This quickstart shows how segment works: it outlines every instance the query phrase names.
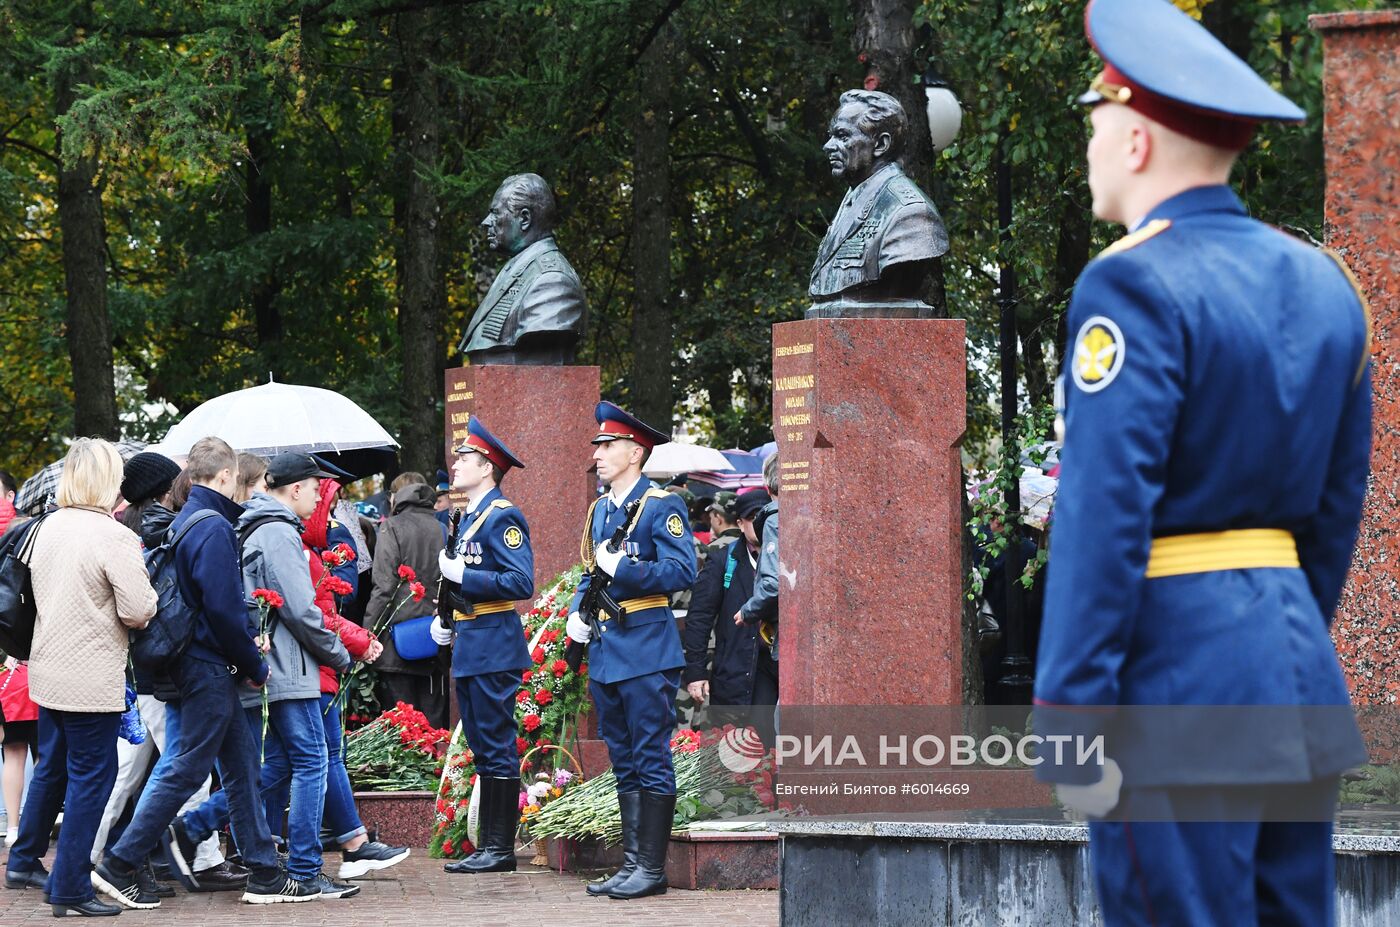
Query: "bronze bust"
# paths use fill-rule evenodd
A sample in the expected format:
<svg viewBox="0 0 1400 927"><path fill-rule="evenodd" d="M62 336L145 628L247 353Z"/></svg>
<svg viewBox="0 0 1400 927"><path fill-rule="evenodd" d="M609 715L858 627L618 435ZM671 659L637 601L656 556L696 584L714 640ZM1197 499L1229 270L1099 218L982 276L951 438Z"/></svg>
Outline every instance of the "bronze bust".
<svg viewBox="0 0 1400 927"><path fill-rule="evenodd" d="M947 231L932 201L905 175L899 162L909 125L904 108L893 96L877 91L852 90L842 94L824 147L834 176L843 179L850 188L822 242L812 271L809 293L813 301L806 318L839 317L927 318L933 310L920 297L934 260L949 250Z"/></svg>
<svg viewBox="0 0 1400 927"><path fill-rule="evenodd" d="M458 348L473 364L530 365L563 365L573 363L586 318L586 299L578 274L559 249L552 235L556 219L555 199L546 182L537 174L521 174L508 177L495 192L489 213L481 223L487 233L488 247L509 257L472 318Z"/></svg>

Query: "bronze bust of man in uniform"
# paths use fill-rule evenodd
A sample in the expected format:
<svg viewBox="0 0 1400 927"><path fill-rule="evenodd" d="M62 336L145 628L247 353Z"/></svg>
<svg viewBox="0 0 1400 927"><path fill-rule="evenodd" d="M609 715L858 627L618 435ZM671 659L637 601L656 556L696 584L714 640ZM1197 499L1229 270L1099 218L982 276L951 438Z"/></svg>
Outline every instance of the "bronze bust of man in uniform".
<svg viewBox="0 0 1400 927"><path fill-rule="evenodd" d="M813 300L807 318L840 317L927 318L933 310L920 298L934 260L949 250L947 231L932 201L904 173L899 162L910 125L904 109L894 97L877 91L852 90L842 94L824 146L833 173L851 187L822 242L812 271L809 293Z"/></svg>
<svg viewBox="0 0 1400 927"><path fill-rule="evenodd" d="M458 348L475 365L571 365L586 318L586 300L578 274L558 248L552 233L556 222L555 198L544 179L531 173L509 176L495 192L489 213L482 222L491 249L509 256L471 320Z"/></svg>

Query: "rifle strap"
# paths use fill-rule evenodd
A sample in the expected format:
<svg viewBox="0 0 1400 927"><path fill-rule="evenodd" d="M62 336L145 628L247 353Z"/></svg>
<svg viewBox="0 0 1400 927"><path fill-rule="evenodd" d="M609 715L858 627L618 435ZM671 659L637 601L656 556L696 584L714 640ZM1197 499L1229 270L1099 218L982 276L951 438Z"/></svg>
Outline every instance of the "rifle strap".
<svg viewBox="0 0 1400 927"><path fill-rule="evenodd" d="M580 556L586 570L592 570L595 564L595 547L592 537L593 520L596 508L607 496L606 494L595 499L588 509L580 545ZM628 525L625 536L629 537L637 527L648 502L655 498L666 498L672 494L653 486L645 492L636 511Z"/></svg>

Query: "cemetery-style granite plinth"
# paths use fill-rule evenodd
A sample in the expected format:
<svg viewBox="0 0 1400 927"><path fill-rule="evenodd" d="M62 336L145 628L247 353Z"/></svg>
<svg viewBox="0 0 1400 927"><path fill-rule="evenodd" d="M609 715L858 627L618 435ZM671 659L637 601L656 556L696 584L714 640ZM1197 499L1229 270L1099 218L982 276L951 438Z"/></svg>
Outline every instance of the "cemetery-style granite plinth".
<svg viewBox="0 0 1400 927"><path fill-rule="evenodd" d="M379 840L390 845L425 849L431 840L436 796L434 792L424 791L382 792L354 792L356 806L363 823L371 832L377 831Z"/></svg>
<svg viewBox="0 0 1400 927"><path fill-rule="evenodd" d="M1400 501L1400 340L1400 202L1392 167L1400 161L1400 139L1395 115L1400 109L1400 9L1313 15L1308 24L1322 36L1324 55L1325 242L1343 256L1368 297L1373 320L1372 375L1374 414L1371 478L1352 569L1332 629L1355 701L1383 705L1393 704L1400 689L1400 652L1388 644L1400 628L1400 534L1396 529L1396 511Z"/></svg>
<svg viewBox="0 0 1400 927"><path fill-rule="evenodd" d="M474 414L527 466L510 472L501 485L502 492L526 516L534 556L536 592L541 593L555 576L579 562L579 536L587 509L595 495L596 480L592 472L590 440L597 434L594 413L599 397L599 367L565 366L503 366L487 365L450 369L445 372L446 460L454 459L453 449L465 439L469 415ZM465 499L454 497L455 505L465 505Z"/></svg>
<svg viewBox="0 0 1400 927"><path fill-rule="evenodd" d="M773 418L780 473L780 725L784 735L842 738L860 730L861 706L956 706L962 703L961 443L966 423L965 323L960 320L826 318L780 324L773 327ZM828 799L818 794L803 799L809 810L820 813ZM784 760L780 779L787 781L794 765Z"/></svg>

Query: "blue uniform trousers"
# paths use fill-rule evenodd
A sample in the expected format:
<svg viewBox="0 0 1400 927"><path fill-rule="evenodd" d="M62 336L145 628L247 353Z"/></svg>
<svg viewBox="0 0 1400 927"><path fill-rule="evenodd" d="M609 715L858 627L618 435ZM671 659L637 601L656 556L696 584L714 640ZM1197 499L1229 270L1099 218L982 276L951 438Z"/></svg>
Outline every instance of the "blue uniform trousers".
<svg viewBox="0 0 1400 927"><path fill-rule="evenodd" d="M589 691L597 713L598 730L607 747L617 780L617 792L643 791L670 794L677 792L670 744L675 724L675 701L681 670L676 668L642 675L613 683L600 683L590 680Z"/></svg>
<svg viewBox="0 0 1400 927"><path fill-rule="evenodd" d="M1251 925L1326 927L1334 923L1335 868L1330 813L1335 806L1336 779L1303 787L1259 785L1220 789L1194 788L1125 788L1123 816L1137 819L1092 821L1089 825L1095 885L1106 927L1237 927ZM1228 820L1205 820L1213 808ZM1282 821L1288 816L1321 820Z"/></svg>
<svg viewBox="0 0 1400 927"><path fill-rule="evenodd" d="M499 671L454 678L459 711L467 744L474 754L478 776L493 778L517 778L520 772L519 755L516 745L517 729L515 717L516 697L521 685L521 672Z"/></svg>

